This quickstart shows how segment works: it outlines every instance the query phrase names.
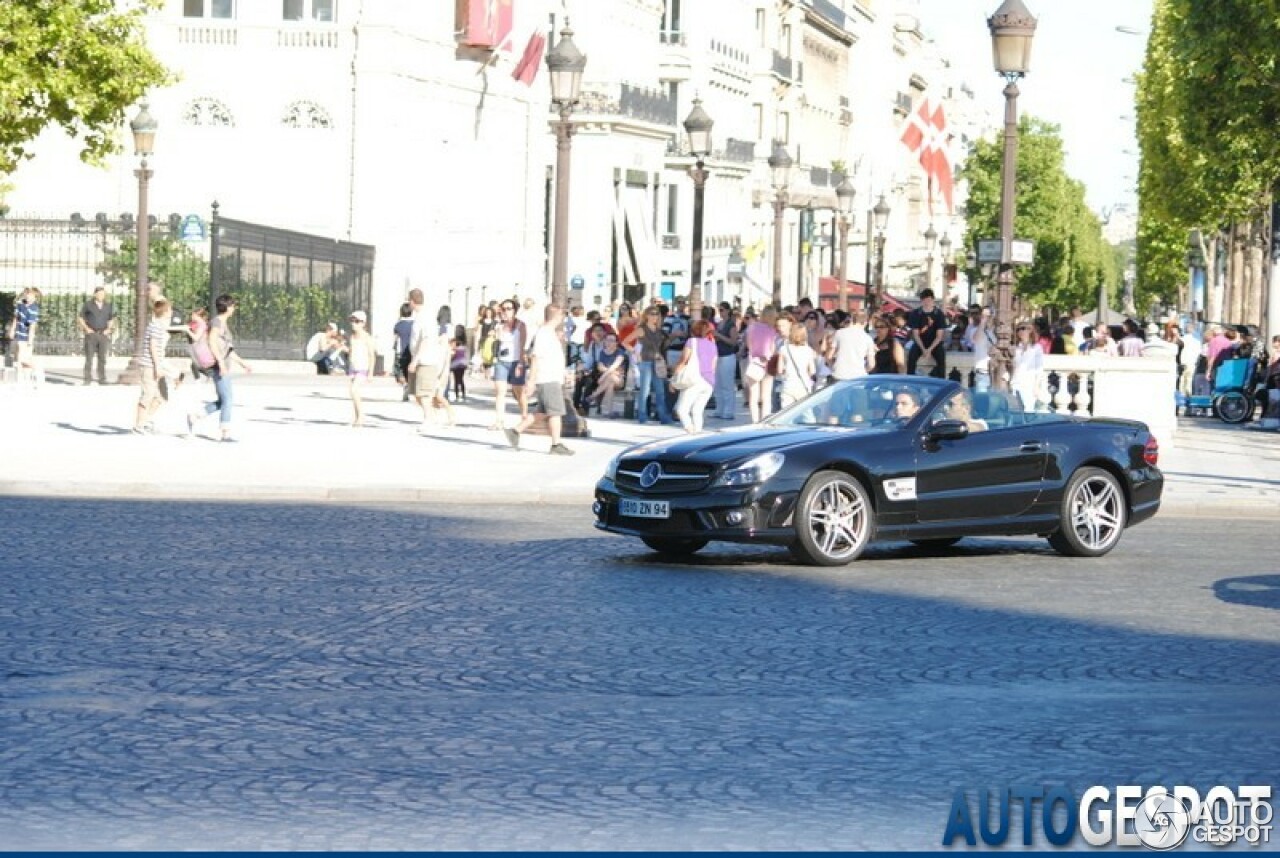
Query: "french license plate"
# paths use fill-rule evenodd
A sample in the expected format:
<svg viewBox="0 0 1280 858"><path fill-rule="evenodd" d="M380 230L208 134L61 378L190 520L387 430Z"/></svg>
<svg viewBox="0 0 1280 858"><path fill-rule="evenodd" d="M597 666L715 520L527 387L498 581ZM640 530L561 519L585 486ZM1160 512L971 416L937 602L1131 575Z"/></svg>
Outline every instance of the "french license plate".
<svg viewBox="0 0 1280 858"><path fill-rule="evenodd" d="M668 519L670 515L670 506L668 501L657 501L621 498L620 503L620 514L629 517L656 519Z"/></svg>

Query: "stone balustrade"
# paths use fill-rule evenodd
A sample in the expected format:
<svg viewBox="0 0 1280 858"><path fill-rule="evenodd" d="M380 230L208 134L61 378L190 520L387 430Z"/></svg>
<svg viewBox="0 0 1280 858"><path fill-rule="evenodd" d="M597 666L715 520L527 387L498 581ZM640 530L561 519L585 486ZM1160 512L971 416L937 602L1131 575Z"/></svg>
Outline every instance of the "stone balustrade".
<svg viewBox="0 0 1280 858"><path fill-rule="evenodd" d="M1051 411L1101 417L1114 417L1138 420L1146 423L1163 448L1173 449L1176 424L1176 367L1172 356L1162 354L1139 357L1112 357L1087 355L1047 355L1044 360L1044 369L1038 381L1037 407ZM948 376L967 387L972 385L973 354L965 352L947 352Z"/></svg>

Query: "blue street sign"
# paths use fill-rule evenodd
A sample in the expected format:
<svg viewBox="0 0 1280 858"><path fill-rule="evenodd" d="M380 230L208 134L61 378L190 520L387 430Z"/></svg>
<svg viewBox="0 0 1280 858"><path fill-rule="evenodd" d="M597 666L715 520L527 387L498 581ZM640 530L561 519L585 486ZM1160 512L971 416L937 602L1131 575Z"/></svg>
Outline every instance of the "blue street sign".
<svg viewBox="0 0 1280 858"><path fill-rule="evenodd" d="M181 239L185 242L201 242L207 239L207 230L204 222L198 215L190 214L183 218L180 229L180 233Z"/></svg>

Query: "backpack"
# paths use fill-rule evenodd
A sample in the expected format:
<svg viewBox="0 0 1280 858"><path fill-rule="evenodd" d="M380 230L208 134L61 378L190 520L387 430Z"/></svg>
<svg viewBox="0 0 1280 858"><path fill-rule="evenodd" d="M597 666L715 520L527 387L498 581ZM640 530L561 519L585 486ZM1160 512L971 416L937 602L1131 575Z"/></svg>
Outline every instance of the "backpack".
<svg viewBox="0 0 1280 858"><path fill-rule="evenodd" d="M211 368L216 364L216 360L209 345L207 335L191 342L189 349L190 356L194 364L202 370L206 370Z"/></svg>

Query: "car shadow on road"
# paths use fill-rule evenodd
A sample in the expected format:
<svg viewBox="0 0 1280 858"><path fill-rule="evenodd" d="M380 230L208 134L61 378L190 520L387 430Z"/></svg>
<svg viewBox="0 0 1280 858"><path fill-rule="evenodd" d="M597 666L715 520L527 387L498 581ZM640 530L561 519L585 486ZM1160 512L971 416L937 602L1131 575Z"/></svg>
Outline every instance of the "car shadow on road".
<svg viewBox="0 0 1280 858"><path fill-rule="evenodd" d="M1246 576L1221 579L1213 584L1214 595L1222 601L1233 604L1276 610L1280 610L1280 573L1271 575Z"/></svg>
<svg viewBox="0 0 1280 858"><path fill-rule="evenodd" d="M1055 556L1056 552L1042 539L991 538L969 539L950 547L919 546L906 542L875 543L868 547L855 563L872 560L880 562L914 562L924 558L943 558L952 559L992 557L1014 554ZM757 565L815 568L794 557L788 548L724 543L713 543L696 554L677 556L653 551L636 542L638 553L628 558L620 558L614 562L635 565L651 565L669 568L674 564L692 567L741 567Z"/></svg>

